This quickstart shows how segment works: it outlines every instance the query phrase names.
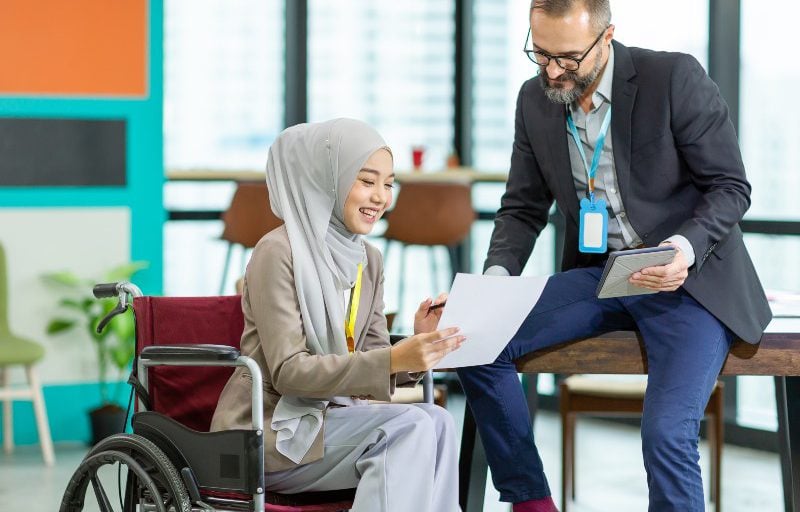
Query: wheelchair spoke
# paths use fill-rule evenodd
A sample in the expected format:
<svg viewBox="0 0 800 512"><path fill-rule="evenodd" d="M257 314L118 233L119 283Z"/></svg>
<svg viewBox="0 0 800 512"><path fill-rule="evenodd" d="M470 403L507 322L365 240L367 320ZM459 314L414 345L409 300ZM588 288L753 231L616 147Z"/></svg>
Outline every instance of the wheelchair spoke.
<svg viewBox="0 0 800 512"><path fill-rule="evenodd" d="M100 508L101 512L113 512L113 509L104 489L95 472L91 477L90 481L97 500L97 502Z"/></svg>
<svg viewBox="0 0 800 512"><path fill-rule="evenodd" d="M139 487L138 484L138 480L136 476L132 471L128 471L125 487L125 496L124 500L125 506L124 510L129 511L133 511L136 509L136 505L138 498Z"/></svg>

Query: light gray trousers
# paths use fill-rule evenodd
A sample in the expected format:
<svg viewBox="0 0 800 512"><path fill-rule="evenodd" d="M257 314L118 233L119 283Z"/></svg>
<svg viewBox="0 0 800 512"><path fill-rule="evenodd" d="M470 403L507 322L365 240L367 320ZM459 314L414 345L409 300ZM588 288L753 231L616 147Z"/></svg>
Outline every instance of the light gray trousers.
<svg viewBox="0 0 800 512"><path fill-rule="evenodd" d="M272 492L291 493L357 488L352 510L358 512L456 512L460 510L458 504L458 473L456 433L451 415L441 407L429 404L374 404L361 406L331 408L326 413L324 423L324 458L318 461L287 470L266 474L266 488Z"/></svg>

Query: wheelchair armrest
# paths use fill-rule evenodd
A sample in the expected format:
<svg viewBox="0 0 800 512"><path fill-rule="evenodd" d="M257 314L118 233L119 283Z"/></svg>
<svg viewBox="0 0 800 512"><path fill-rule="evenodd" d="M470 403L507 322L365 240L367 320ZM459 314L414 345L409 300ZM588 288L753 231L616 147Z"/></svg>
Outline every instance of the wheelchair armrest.
<svg viewBox="0 0 800 512"><path fill-rule="evenodd" d="M182 359L182 360L201 363L206 362L235 361L240 355L239 350L233 347L225 345L203 344L170 345L150 346L143 348L139 355L140 359L156 362L166 360Z"/></svg>
<svg viewBox="0 0 800 512"><path fill-rule="evenodd" d="M226 345L200 344L185 344L183 345L168 345L148 346L140 351L136 371L139 380L144 391L148 391L148 368L154 366L224 366L245 367L252 377L251 390L251 402L252 424L253 430L263 431L264 418L260 411L263 407L263 379L261 369L255 360L245 355L241 355L239 349Z"/></svg>

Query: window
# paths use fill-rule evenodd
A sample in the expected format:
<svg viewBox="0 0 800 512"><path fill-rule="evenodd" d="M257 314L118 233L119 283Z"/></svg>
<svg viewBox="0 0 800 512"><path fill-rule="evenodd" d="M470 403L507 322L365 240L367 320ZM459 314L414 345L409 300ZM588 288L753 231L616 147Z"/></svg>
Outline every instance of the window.
<svg viewBox="0 0 800 512"><path fill-rule="evenodd" d="M241 0L234 2L222 0L197 0L190 2L167 0L165 4L164 75L164 132L166 168L262 169L265 165L267 149L282 128L283 98L284 3L279 1Z"/></svg>
<svg viewBox="0 0 800 512"><path fill-rule="evenodd" d="M791 89L800 79L800 70L793 66L777 66L764 56L785 52L796 45L793 20L800 14L800 6L791 0L778 0L768 5L750 0L741 0L740 111L739 133L743 158L752 187L752 204L746 218L800 221L800 206L795 198L795 190L800 184L796 163L800 157L800 128L795 120L800 114L800 108L780 92ZM747 235L745 241L761 280L768 293L772 290L800 292L800 272L796 264L800 248L800 237L785 236ZM737 421L747 425L775 429L777 425L773 380L766 377L739 377Z"/></svg>
<svg viewBox="0 0 800 512"><path fill-rule="evenodd" d="M796 44L794 21L800 14L800 5L790 0L779 0L770 3L768 7L751 0L742 0L741 22L740 135L743 157L753 189L751 206L747 217L762 219L800 220L800 206L795 197L795 191L800 184L800 177L795 166L800 158L800 125L795 121L800 113L800 108L788 98L788 92L800 79L800 70L795 66L778 66L765 56L790 52Z"/></svg>
<svg viewBox="0 0 800 512"><path fill-rule="evenodd" d="M473 18L473 120L472 136L473 154L473 165L477 170L496 171L508 171L513 139L515 108L517 96L522 83L537 73L537 67L527 59L522 50L529 24L529 0L475 0Z"/></svg>
<svg viewBox="0 0 800 512"><path fill-rule="evenodd" d="M677 51L693 55L704 68L708 69L708 31L709 23L708 2L699 2L695 0L675 0L668 2L643 2L639 0L611 0L612 22L615 26L615 39L626 45L666 51Z"/></svg>
<svg viewBox="0 0 800 512"><path fill-rule="evenodd" d="M376 2L372 0L309 0L308 87L310 121L320 121L336 117L351 117L360 119L372 125L381 133L393 150L396 170L410 170L412 146L420 145L425 147L423 169L435 170L443 168L453 140L454 54L454 4L452 0L431 2L424 0L396 2Z"/></svg>
<svg viewBox="0 0 800 512"><path fill-rule="evenodd" d="M166 169L261 170L265 165L268 148L283 126L284 25L284 2L253 0L195 0L191 2L167 0L165 4L164 65L164 153ZM222 231L222 223L218 221L191 222L173 221L164 226L164 293L168 295L205 295L218 293L225 256L225 244L217 240ZM164 198L166 210L225 210L235 189L232 183L172 183L165 184ZM242 273L240 259L235 253L229 283ZM232 283L225 291L233 291Z"/></svg>

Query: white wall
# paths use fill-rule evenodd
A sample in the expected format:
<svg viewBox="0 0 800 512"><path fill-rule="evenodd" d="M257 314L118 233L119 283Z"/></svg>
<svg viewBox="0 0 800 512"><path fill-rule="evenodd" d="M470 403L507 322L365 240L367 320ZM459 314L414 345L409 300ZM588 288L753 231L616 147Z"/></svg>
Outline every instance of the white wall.
<svg viewBox="0 0 800 512"><path fill-rule="evenodd" d="M6 250L9 282L9 319L12 331L16 334L42 343L46 348L46 355L38 373L45 384L58 384L93 381L97 380L96 358L93 343L80 328L55 337L46 336L47 321L56 314L59 296L52 287L44 284L40 275L50 272L67 270L86 278L101 277L107 269L130 260L131 215L127 207L101 208L0 208L0 241ZM14 375L14 380L22 380L21 372Z"/></svg>

